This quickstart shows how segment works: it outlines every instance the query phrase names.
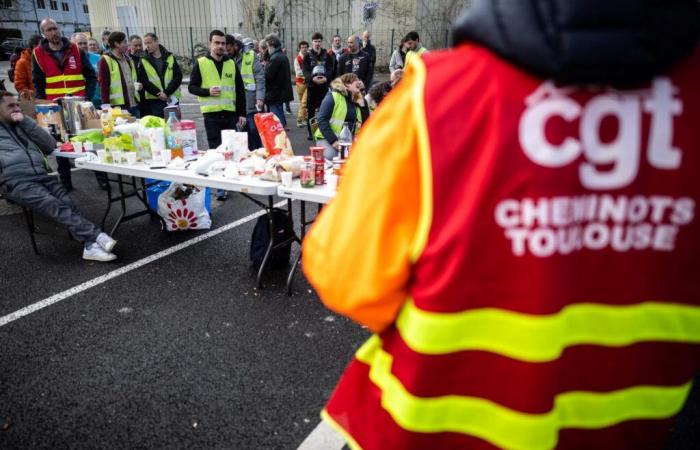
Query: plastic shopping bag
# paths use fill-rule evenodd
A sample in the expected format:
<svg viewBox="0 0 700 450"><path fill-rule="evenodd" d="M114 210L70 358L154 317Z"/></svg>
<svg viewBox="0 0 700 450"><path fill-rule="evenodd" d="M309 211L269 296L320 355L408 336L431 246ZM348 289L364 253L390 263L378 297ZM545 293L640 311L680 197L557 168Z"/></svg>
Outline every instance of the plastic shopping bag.
<svg viewBox="0 0 700 450"><path fill-rule="evenodd" d="M207 229L211 228L211 219L205 205L206 190L196 186L173 183L158 197L158 214L165 220L167 231L176 231L192 229Z"/></svg>

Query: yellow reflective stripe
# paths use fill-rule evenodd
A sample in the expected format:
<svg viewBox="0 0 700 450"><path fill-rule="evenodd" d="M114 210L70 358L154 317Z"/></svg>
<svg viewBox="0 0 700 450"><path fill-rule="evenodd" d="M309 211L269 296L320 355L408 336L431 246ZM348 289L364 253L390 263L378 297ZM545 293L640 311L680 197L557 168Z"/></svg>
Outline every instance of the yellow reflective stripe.
<svg viewBox="0 0 700 450"><path fill-rule="evenodd" d="M228 105L233 107L234 105L231 99L220 99L216 100L204 100L200 101L200 106L207 106L224 105Z"/></svg>
<svg viewBox="0 0 700 450"><path fill-rule="evenodd" d="M59 75L51 77L47 77L46 80L47 83L51 83L71 81L84 81L84 76L80 74L76 74L78 75Z"/></svg>
<svg viewBox="0 0 700 450"><path fill-rule="evenodd" d="M341 425L337 423L327 411L326 409L323 409L320 415L323 420L327 423L339 434L345 439L347 444L351 450L362 450L361 446L357 442L348 431L345 430Z"/></svg>
<svg viewBox="0 0 700 450"><path fill-rule="evenodd" d="M510 409L486 399L455 395L426 398L418 397L410 393L391 371L393 357L381 348L381 340L375 335L363 345L356 355L359 360L370 366L370 379L381 391L381 405L403 429L423 433L454 432L475 436L505 449L538 450L550 449L556 447L559 430L565 428L590 429L607 427L629 420L660 419L673 416L681 409L691 386L691 382L678 386L669 387L649 386L638 386L605 393L574 391L560 394L555 397L553 409L543 414L527 414Z"/></svg>
<svg viewBox="0 0 700 450"><path fill-rule="evenodd" d="M417 133L417 149L419 164L420 200L419 215L415 235L411 244L410 255L411 262L415 263L423 251L427 243L432 222L433 210L433 204L432 200L433 194L432 162L424 100L424 89L426 81L426 70L424 62L420 60L409 69L414 72L415 78L413 89L413 95L415 107L413 120L415 124Z"/></svg>
<svg viewBox="0 0 700 450"><path fill-rule="evenodd" d="M48 95L65 94L70 94L84 90L85 88L81 86L77 87L72 87L50 88L46 88L44 92Z"/></svg>
<svg viewBox="0 0 700 450"><path fill-rule="evenodd" d="M403 339L414 351L427 354L441 354L469 350L488 351L519 360L531 362L545 362L557 359L566 347L578 345L596 345L612 347L620 347L646 341L679 342L700 343L700 308L688 305L650 302L620 306L586 303L569 305L557 313L549 315L533 315L493 308L485 308L454 313L438 313L419 310L410 298L398 316L396 325Z"/></svg>

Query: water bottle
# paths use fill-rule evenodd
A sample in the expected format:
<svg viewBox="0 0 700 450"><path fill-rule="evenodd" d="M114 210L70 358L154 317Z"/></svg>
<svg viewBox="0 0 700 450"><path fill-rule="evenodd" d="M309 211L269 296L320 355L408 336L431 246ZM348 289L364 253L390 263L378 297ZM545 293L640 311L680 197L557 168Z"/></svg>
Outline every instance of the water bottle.
<svg viewBox="0 0 700 450"><path fill-rule="evenodd" d="M340 135L338 136L338 140L340 148L340 158L345 159L349 156L350 148L352 145L353 136L350 130L350 122L345 122L341 131Z"/></svg>

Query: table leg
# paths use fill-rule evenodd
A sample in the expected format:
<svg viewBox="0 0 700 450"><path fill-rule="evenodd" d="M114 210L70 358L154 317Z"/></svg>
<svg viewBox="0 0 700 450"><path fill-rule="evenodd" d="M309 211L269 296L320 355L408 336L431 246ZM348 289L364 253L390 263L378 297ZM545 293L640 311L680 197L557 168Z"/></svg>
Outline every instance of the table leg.
<svg viewBox="0 0 700 450"><path fill-rule="evenodd" d="M126 204L123 183L122 175L117 175L117 180L120 194L119 199L121 210L119 215L111 231L110 235L113 236L126 214Z"/></svg>
<svg viewBox="0 0 700 450"><path fill-rule="evenodd" d="M102 220L101 226L102 230L106 230L105 223L106 225L106 220L111 209L112 199L111 185L108 174L105 174L106 189L107 201L107 207Z"/></svg>

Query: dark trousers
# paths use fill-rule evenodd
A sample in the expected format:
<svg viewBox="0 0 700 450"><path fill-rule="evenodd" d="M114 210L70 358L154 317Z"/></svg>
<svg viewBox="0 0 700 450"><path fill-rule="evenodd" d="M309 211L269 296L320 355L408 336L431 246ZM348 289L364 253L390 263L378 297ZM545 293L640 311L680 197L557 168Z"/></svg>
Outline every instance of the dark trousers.
<svg viewBox="0 0 700 450"><path fill-rule="evenodd" d="M94 242L101 231L97 226L85 218L77 208L62 185L54 176L47 175L25 180L7 182L3 187L4 197L35 212L43 215L65 226L76 240L88 243Z"/></svg>
<svg viewBox="0 0 700 450"><path fill-rule="evenodd" d="M162 118L164 118L164 109L167 105L167 103L158 99L150 99L144 101L142 111L144 115L150 115Z"/></svg>
<svg viewBox="0 0 700 450"><path fill-rule="evenodd" d="M221 144L221 130L235 130L239 116L233 112L218 112L216 113L207 113L203 115L208 144L208 149L214 149Z"/></svg>
<svg viewBox="0 0 700 450"><path fill-rule="evenodd" d="M258 131L254 120L255 112L247 114L248 144L249 150L254 150L262 147L263 145Z"/></svg>
<svg viewBox="0 0 700 450"><path fill-rule="evenodd" d="M315 85L307 87L307 113L308 117L307 124L307 130L310 138L312 137L311 124L311 119L315 117L328 90L327 85L317 86L319 85Z"/></svg>
<svg viewBox="0 0 700 450"><path fill-rule="evenodd" d="M71 164L69 158L57 157L56 159L57 165L57 169L60 179L61 183L68 189L72 189Z"/></svg>

